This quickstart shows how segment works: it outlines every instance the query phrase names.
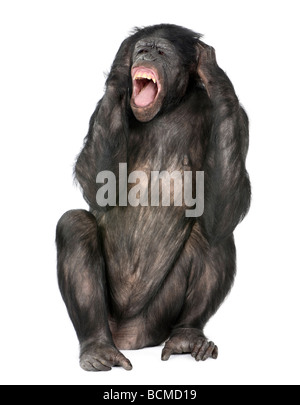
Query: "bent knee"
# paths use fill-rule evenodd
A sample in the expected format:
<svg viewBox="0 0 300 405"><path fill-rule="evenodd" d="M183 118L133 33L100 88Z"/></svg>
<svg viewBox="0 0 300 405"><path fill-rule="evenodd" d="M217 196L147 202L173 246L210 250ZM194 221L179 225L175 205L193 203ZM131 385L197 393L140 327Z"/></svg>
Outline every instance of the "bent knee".
<svg viewBox="0 0 300 405"><path fill-rule="evenodd" d="M70 210L63 214L59 220L57 224L56 231L56 240L57 244L61 240L65 241L75 237L84 238L97 232L97 223L95 217L89 212L80 208L75 210Z"/></svg>

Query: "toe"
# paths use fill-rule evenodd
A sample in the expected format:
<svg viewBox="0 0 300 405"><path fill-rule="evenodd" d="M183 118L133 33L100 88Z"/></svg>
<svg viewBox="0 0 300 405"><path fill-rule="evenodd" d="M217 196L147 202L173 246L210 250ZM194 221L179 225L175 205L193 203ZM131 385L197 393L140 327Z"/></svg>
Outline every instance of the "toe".
<svg viewBox="0 0 300 405"><path fill-rule="evenodd" d="M100 361L96 359L94 359L92 363L92 365L94 369L94 371L110 371L111 369L110 365L103 360L102 359L100 363Z"/></svg>
<svg viewBox="0 0 300 405"><path fill-rule="evenodd" d="M217 359L218 357L218 348L219 347L215 346L213 351L212 356L213 359Z"/></svg>
<svg viewBox="0 0 300 405"><path fill-rule="evenodd" d="M198 361L203 360L203 357L205 353L209 346L209 343L205 340L204 340L201 347L198 352L195 358L197 362Z"/></svg>
<svg viewBox="0 0 300 405"><path fill-rule="evenodd" d="M80 360L80 365L83 370L88 371L107 371L111 370L111 368L109 364L106 365L104 364L99 360L91 356L82 356Z"/></svg>
<svg viewBox="0 0 300 405"><path fill-rule="evenodd" d="M93 368L91 363L87 361L83 361L81 360L80 362L80 366L83 370L88 371L92 371Z"/></svg>
<svg viewBox="0 0 300 405"><path fill-rule="evenodd" d="M125 370L129 371L133 368L131 363L122 353L118 353L118 354L115 361L115 365L123 367Z"/></svg>
<svg viewBox="0 0 300 405"><path fill-rule="evenodd" d="M205 361L209 358L212 357L212 354L214 350L215 346L213 342L209 342L209 345L204 355L203 356L202 360Z"/></svg>
<svg viewBox="0 0 300 405"><path fill-rule="evenodd" d="M169 360L170 357L173 352L172 348L169 346L165 346L163 350L162 349L162 354L161 358L164 362L165 361Z"/></svg>
<svg viewBox="0 0 300 405"><path fill-rule="evenodd" d="M198 341L195 345L192 351L191 352L191 356L195 358L196 358L197 354L201 348L201 347L203 343L203 339L202 339Z"/></svg>

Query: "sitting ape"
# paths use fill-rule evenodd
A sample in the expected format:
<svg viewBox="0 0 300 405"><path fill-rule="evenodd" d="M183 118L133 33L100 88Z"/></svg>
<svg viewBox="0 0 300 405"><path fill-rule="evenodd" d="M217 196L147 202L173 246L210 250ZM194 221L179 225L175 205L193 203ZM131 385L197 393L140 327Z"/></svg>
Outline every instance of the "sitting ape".
<svg viewBox="0 0 300 405"><path fill-rule="evenodd" d="M162 360L168 360L172 353L190 353L196 360L217 359L218 347L207 340L203 332L204 326L220 305L229 291L235 275L235 250L233 231L249 209L250 185L245 166L248 143L248 122L246 114L240 105L231 82L216 61L214 49L200 41L200 35L182 27L164 24L138 29L123 42L116 56L106 83L106 92L93 113L85 143L75 166L75 174L91 210L74 210L64 213L57 226L58 278L61 292L80 342L80 366L86 370L110 370L112 366L121 366L128 370L133 367L118 349L137 349L166 342L162 354ZM101 206L96 196L100 186L96 179L99 172L112 172L116 177L116 190L119 190L119 163L127 163L128 173L138 170L143 171L150 178L151 171L192 171L194 184L196 171L204 171L204 211L201 217L186 217L184 204L165 207L161 202L155 206L121 204L122 194L117 193L115 206ZM151 187L147 185L151 201Z"/></svg>

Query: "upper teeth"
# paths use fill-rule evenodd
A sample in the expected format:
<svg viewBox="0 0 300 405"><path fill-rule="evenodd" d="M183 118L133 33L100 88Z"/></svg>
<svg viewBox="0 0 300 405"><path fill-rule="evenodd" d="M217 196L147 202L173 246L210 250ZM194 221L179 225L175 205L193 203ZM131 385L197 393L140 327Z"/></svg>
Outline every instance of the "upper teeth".
<svg viewBox="0 0 300 405"><path fill-rule="evenodd" d="M152 80L155 84L156 82L156 81L155 77L151 74L150 73L136 72L134 76L134 80L138 79L145 78L149 80Z"/></svg>

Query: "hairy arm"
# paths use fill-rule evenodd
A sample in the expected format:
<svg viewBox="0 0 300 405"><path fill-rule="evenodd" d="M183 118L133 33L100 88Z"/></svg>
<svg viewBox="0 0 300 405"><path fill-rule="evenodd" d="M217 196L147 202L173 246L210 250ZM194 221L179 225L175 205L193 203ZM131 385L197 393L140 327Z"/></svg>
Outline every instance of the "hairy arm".
<svg viewBox="0 0 300 405"><path fill-rule="evenodd" d="M243 218L249 209L250 201L250 184L245 165L245 161L248 148L248 119L246 113L240 105L231 82L225 73L217 64L214 49L201 42L199 43L200 53L198 68L198 73L204 85L212 103L212 126L204 164L205 182L205 207L202 219L207 239L212 244L217 243L232 233L236 226Z"/></svg>
<svg viewBox="0 0 300 405"><path fill-rule="evenodd" d="M82 188L84 197L91 208L99 210L96 200L96 194L100 184L96 184L97 174L101 171L108 170L114 172L117 176L118 170L118 162L127 162L127 136L128 130L127 126L126 105L130 75L130 67L131 43L127 38L121 45L117 54L106 82L106 88L104 96L99 102L90 120L89 129L88 133L85 139L84 146L78 157L75 167L75 176Z"/></svg>

